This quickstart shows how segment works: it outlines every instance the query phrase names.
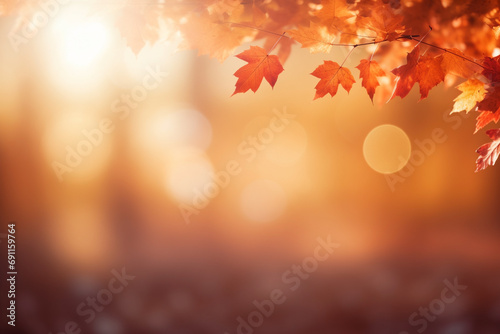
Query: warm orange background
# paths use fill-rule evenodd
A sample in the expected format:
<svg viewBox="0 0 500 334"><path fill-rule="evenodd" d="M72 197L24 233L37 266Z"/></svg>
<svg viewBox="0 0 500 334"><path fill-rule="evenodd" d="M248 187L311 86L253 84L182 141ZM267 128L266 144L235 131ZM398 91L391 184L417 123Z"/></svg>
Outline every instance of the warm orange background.
<svg viewBox="0 0 500 334"><path fill-rule="evenodd" d="M0 165L2 234L11 220L17 222L18 262L18 314L16 332L7 327L3 311L2 329L18 333L62 332L66 321L77 320L85 333L236 333L237 318L253 312L252 300L268 298L271 290L282 287L281 274L313 253L317 238L330 236L342 246L301 285L255 333L417 333L408 323L408 316L439 296L444 280L456 278L469 288L430 325L425 333L498 333L500 326L500 218L498 166L474 174L475 149L489 140L483 133L474 134L474 117L456 116L447 122L443 118L451 109L457 89L438 86L420 103L417 88L405 99L374 106L358 81L349 95L341 88L337 96L312 101L317 79L308 74L324 60L342 61L348 51L340 48L327 55L312 55L296 46L273 91L265 81L257 93L248 92L231 97L236 79L232 73L245 63L232 56L223 64L190 51L174 52L175 46L166 42L144 49L137 58L121 42L117 31L110 28L110 37L102 54L88 68L73 72L64 70L60 42L46 27L15 54L5 38L0 49ZM392 192L385 176L370 169L363 156L363 143L369 131L380 124L393 124L404 130L411 142L429 138L436 127L443 130L447 139ZM125 121L116 122L116 129L61 183L50 166L54 160L63 162L66 145L77 145L82 129L95 127L102 118L109 116L112 102L141 82L147 66L159 66L170 74ZM186 193L207 167L220 172L231 159L242 162L243 171L186 225L179 210L178 192ZM137 278L91 324L85 325L74 312L78 304L107 285L111 270L124 268ZM249 135L256 134L273 116L273 108L296 114L294 126L277 135L270 152L263 151L249 164L236 148ZM254 192L249 205L244 199L249 185L269 179L281 189L275 194ZM248 215L262 206L278 211L274 220L255 223ZM354 68L368 53L357 49L346 63L357 79L359 72ZM7 36L14 20L2 19L0 35ZM170 116L185 110L193 116L176 123Z"/></svg>

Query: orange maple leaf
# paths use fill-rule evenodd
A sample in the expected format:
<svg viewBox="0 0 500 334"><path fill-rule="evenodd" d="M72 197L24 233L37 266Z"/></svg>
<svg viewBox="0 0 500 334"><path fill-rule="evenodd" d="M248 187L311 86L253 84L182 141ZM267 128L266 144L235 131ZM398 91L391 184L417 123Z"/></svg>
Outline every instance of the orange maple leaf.
<svg viewBox="0 0 500 334"><path fill-rule="evenodd" d="M259 26L266 22L268 19L265 12L263 12L253 1L252 6L252 22L254 26Z"/></svg>
<svg viewBox="0 0 500 334"><path fill-rule="evenodd" d="M469 61L465 60L464 58L472 60L459 50L455 48L445 50L447 51L439 56L441 59L442 57L441 66L445 75L450 74L459 76L464 78L468 78L474 73L474 69L471 67L475 65Z"/></svg>
<svg viewBox="0 0 500 334"><path fill-rule="evenodd" d="M382 40L394 41L404 33L406 29L402 23L404 17L401 15L397 15L390 9L384 6L379 6L377 11L372 11L370 16L366 18L364 25L365 25L367 29L371 30L377 34L377 39Z"/></svg>
<svg viewBox="0 0 500 334"><path fill-rule="evenodd" d="M355 15L348 9L348 6L346 0L322 0L321 2L322 8L314 15L319 19L321 23L329 29L329 31L336 31L341 32L345 26L350 26L346 21Z"/></svg>
<svg viewBox="0 0 500 334"><path fill-rule="evenodd" d="M381 69L377 62L370 60L362 59L360 63L356 68L360 69L360 76L359 76L362 80L362 86L366 88L368 94L373 102L373 97L376 89L380 84L377 78L381 76L385 76L385 72Z"/></svg>
<svg viewBox="0 0 500 334"><path fill-rule="evenodd" d="M412 52L407 55L407 64L392 70L392 73L398 76L392 98L399 95L402 99L409 93L414 84L418 82L420 87L421 100L427 97L430 90L435 86L444 80L444 73L441 67L442 58L429 56L425 55L419 58L420 48L418 44Z"/></svg>
<svg viewBox="0 0 500 334"><path fill-rule="evenodd" d="M136 56L149 40L152 44L158 40L160 27L159 22L159 17L160 13L158 9L153 6L142 6L142 8L135 6L126 6L117 18L115 24L122 36L126 41L127 45L133 52Z"/></svg>
<svg viewBox="0 0 500 334"><path fill-rule="evenodd" d="M335 35L329 33L327 28L323 26L311 21L309 27L302 26L297 29L288 31L287 32L291 37L297 41L302 44L302 48L309 48L310 53L321 53L319 52L329 53L332 47L332 43L335 39Z"/></svg>
<svg viewBox="0 0 500 334"><path fill-rule="evenodd" d="M193 13L189 16L186 23L180 25L180 30L184 38L183 42L178 46L182 49L198 49L198 55L208 55L222 62L239 46L246 35L245 29L238 28L233 28L231 24L221 21L218 14L210 14L205 10L200 16Z"/></svg>
<svg viewBox="0 0 500 334"><path fill-rule="evenodd" d="M277 55L268 55L266 51L262 48L257 46L250 46L250 48L235 56L249 63L237 70L234 74L238 79L235 86L236 86L235 90L232 95L248 91L250 88L254 93L258 89L264 77L273 88L277 80L279 74L284 70Z"/></svg>
<svg viewBox="0 0 500 334"><path fill-rule="evenodd" d="M236 16L236 17L244 10L243 3L239 0L220 0L218 1L208 1L209 5L206 7L208 12L212 15L217 15L221 17Z"/></svg>
<svg viewBox="0 0 500 334"><path fill-rule="evenodd" d="M339 84L343 86L346 91L349 92L355 80L351 73L349 69L342 67L337 63L332 61L324 61L324 63L316 68L311 74L316 77L320 78L320 80L316 86L315 85L316 93L314 99L316 99L324 96L328 93L333 97L337 93Z"/></svg>
<svg viewBox="0 0 500 334"><path fill-rule="evenodd" d="M498 158L500 154L500 129L491 129L485 132L492 140L491 142L482 145L475 151L480 155L476 161L476 168L475 172L483 170L489 166L493 166Z"/></svg>
<svg viewBox="0 0 500 334"><path fill-rule="evenodd" d="M454 99L454 105L453 109L450 113L459 112L465 110L467 114L470 111L475 107L477 103L483 100L486 93L486 91L484 87L484 83L476 79L472 78L455 87L463 92L459 96Z"/></svg>

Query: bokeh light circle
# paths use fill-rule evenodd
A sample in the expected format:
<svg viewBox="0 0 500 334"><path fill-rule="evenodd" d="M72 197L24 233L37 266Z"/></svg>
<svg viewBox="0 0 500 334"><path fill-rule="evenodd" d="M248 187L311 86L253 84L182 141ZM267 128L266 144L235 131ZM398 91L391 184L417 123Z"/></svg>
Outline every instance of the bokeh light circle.
<svg viewBox="0 0 500 334"><path fill-rule="evenodd" d="M403 168L407 163L411 154L411 143L406 133L398 127L389 124L386 124L375 127L366 137L363 146L363 155L368 165L374 170L383 174L389 174L397 172Z"/></svg>

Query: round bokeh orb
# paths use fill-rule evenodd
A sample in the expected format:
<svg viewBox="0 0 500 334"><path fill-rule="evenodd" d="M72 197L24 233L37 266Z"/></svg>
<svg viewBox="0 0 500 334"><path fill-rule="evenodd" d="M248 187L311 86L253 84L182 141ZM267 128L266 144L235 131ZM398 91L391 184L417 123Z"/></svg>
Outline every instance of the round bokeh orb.
<svg viewBox="0 0 500 334"><path fill-rule="evenodd" d="M406 133L400 128L396 126L388 124L384 124L376 127L369 132L365 139L363 146L363 155L368 165L374 170L383 174L389 174L398 172L400 170L407 164L411 154L411 143Z"/></svg>

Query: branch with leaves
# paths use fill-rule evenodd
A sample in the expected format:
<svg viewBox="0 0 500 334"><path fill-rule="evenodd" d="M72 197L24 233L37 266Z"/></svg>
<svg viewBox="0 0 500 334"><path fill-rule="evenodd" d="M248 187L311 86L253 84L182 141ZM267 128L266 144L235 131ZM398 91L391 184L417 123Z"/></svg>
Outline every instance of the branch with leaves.
<svg viewBox="0 0 500 334"><path fill-rule="evenodd" d="M500 119L500 55L500 0L483 1L467 0L272 0L202 0L124 1L110 4L116 19L115 23L129 47L137 54L148 43L154 43L166 32L171 32L168 37L182 36L181 49L196 49L200 55L208 55L222 61L234 54L236 47L259 41L261 46L253 45L236 56L247 63L234 73L237 78L234 94L258 90L264 77L272 87L276 84L294 44L299 44L313 53L329 53L334 47L350 47L349 53L341 64L327 60L310 73L319 79L315 89L314 99L336 95L340 86L349 92L356 80L349 68L343 66L352 51L363 46L373 49L369 59L364 59L355 67L359 72L359 77L371 100L389 101L396 97L405 98L417 83L421 99L427 98L430 91L439 84L455 85L460 92L454 101L452 112L477 112L475 132ZM476 172L496 163L499 155L500 138L498 129L485 132L493 141L477 149ZM0 0L0 14L7 15L25 14L34 6L32 1Z"/></svg>

